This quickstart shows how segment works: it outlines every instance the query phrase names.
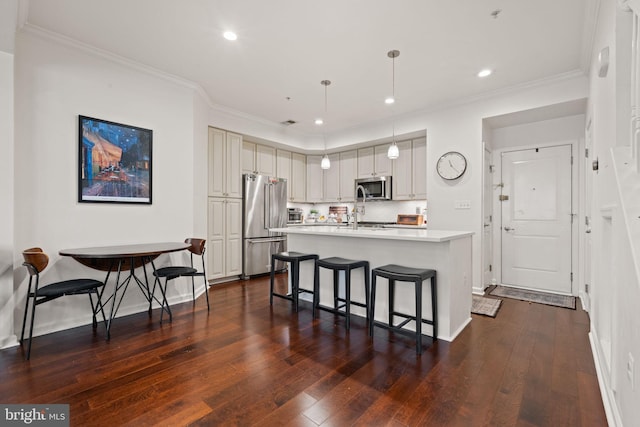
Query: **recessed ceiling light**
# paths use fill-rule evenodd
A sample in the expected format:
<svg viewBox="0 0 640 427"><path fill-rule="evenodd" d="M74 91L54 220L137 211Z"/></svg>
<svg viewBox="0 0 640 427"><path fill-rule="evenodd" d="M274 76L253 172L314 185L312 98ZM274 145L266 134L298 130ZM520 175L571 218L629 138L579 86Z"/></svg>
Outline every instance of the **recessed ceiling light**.
<svg viewBox="0 0 640 427"><path fill-rule="evenodd" d="M237 34L231 31L227 31L223 33L224 38L228 40L233 41L237 39Z"/></svg>
<svg viewBox="0 0 640 427"><path fill-rule="evenodd" d="M392 96L385 98L385 104L393 104L395 101L394 97L390 97Z"/></svg>
<svg viewBox="0 0 640 427"><path fill-rule="evenodd" d="M479 77L486 77L492 74L492 70L488 69L483 69L485 70L481 70L477 75Z"/></svg>
<svg viewBox="0 0 640 427"><path fill-rule="evenodd" d="M323 124L323 120L322 118L319 118L315 119L315 124L317 125L321 125Z"/></svg>

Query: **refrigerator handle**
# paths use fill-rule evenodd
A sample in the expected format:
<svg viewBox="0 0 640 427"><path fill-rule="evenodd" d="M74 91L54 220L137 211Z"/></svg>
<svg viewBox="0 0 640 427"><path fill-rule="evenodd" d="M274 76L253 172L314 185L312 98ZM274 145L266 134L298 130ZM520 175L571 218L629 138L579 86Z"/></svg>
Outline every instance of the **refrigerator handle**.
<svg viewBox="0 0 640 427"><path fill-rule="evenodd" d="M265 193L264 204L264 229L269 229L271 225L270 223L271 201L270 184L265 184L264 193Z"/></svg>

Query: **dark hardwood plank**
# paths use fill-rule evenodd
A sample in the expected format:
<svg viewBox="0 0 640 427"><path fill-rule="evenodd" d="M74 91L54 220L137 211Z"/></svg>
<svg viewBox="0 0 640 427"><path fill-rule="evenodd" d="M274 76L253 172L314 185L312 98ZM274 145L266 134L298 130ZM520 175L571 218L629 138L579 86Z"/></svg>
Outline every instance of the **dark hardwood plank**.
<svg viewBox="0 0 640 427"><path fill-rule="evenodd" d="M173 306L174 322L159 324L159 309L115 319L110 342L104 341L104 328L82 327L34 338L32 360L24 361L21 347L0 350L0 401L6 403L69 403L72 426L152 425L367 426L528 426L600 426L606 423L588 338L589 321L585 311L564 309L505 299L496 319L476 315L454 343L426 340L424 354L416 356L412 338L376 328L373 341L368 335L363 319L354 320L350 332L344 330L344 318L322 311L319 318L313 320L309 302L301 302L300 311L294 314L290 301L277 299L269 306L267 277L214 286L210 289L211 311L207 312L204 299ZM280 286L286 283L286 275L277 275Z"/></svg>

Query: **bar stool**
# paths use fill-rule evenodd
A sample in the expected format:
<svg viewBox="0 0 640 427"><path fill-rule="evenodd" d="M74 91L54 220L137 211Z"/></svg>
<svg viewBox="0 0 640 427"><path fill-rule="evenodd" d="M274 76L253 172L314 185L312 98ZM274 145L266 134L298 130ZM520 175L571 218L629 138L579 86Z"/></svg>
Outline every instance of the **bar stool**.
<svg viewBox="0 0 640 427"><path fill-rule="evenodd" d="M317 260L319 257L315 254L308 254L291 251L272 254L271 259L270 288L270 305L272 305L274 296L293 301L294 311L298 313L298 301L299 293L309 293L313 294L314 292L309 290L300 288L299 285L299 266L300 262L308 260ZM287 295L276 293L274 291L275 267L276 260L290 263L291 275L291 279L292 291L291 295Z"/></svg>
<svg viewBox="0 0 640 427"><path fill-rule="evenodd" d="M401 328L411 321L416 321L416 326L415 337L417 354L422 354L422 323L428 324L433 326L433 340L437 341L437 290L436 271L431 269L413 268L390 264L372 269L371 298L371 310L369 328L369 335L373 337L373 330L374 324L398 332L404 333L411 332ZM415 297L416 313L414 316L395 311L394 303L395 301L395 281L413 282L415 287ZM379 276L388 279L389 287L389 320L388 324L374 321L375 317L375 306L376 278ZM422 284L425 279L430 279L431 290L432 320L422 319ZM394 325L394 316L398 316L406 319L398 325Z"/></svg>
<svg viewBox="0 0 640 427"><path fill-rule="evenodd" d="M353 260L337 257L332 257L328 258L315 260L314 284L314 318L317 318L317 310L321 309L341 315L346 317L345 329L350 330L350 316L351 312L350 308L352 304L358 306L365 308L367 324L369 321L369 309L370 267L368 261L360 260ZM334 308L321 307L319 303L320 299L319 288L319 271L320 267L332 270L333 274ZM365 290L365 303L354 301L351 300L351 271L358 268L364 268ZM345 298L341 298L338 294L339 274L340 270L345 272ZM346 311L339 311L342 307ZM345 304L339 305L340 301Z"/></svg>

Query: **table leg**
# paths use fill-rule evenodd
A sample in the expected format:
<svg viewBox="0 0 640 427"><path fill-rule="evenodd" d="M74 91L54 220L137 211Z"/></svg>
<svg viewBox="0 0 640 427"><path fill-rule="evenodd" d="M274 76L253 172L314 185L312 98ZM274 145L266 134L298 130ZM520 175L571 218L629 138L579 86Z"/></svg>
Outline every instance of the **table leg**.
<svg viewBox="0 0 640 427"><path fill-rule="evenodd" d="M117 292L119 287L119 281L123 260L119 258L117 273L114 288L113 294L111 296L112 301L110 313L106 328L106 335L107 333L106 339L110 341L110 330L111 324L116 312L115 307L116 300L117 296ZM107 281L111 271L111 267L107 275ZM106 287L106 280L105 285Z"/></svg>

